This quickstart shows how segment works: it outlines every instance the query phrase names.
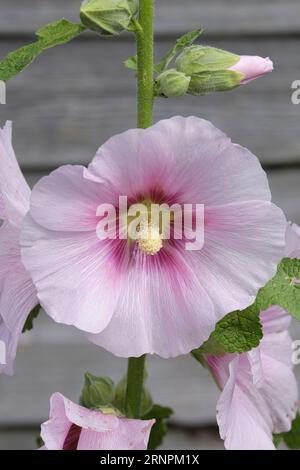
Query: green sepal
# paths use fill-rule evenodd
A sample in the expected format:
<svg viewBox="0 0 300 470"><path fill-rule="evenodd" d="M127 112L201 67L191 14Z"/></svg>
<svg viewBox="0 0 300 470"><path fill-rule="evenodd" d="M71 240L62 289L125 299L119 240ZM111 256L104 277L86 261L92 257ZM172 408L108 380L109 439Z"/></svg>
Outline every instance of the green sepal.
<svg viewBox="0 0 300 470"><path fill-rule="evenodd" d="M90 409L100 409L109 406L113 403L115 390L113 381L107 377L98 377L91 374L87 372L85 375L85 382L81 393L80 400L80 405Z"/></svg>
<svg viewBox="0 0 300 470"><path fill-rule="evenodd" d="M41 308L39 304L38 305L34 307L28 316L23 327L22 332L23 333L24 333L33 329L34 324L33 324L35 319L37 318L41 310Z"/></svg>
<svg viewBox="0 0 300 470"><path fill-rule="evenodd" d="M146 420L155 419L156 421L152 428L149 439L148 446L148 450L154 450L158 448L162 443L165 436L168 430L166 420L170 418L173 413L172 409L168 407L164 407L156 404L154 404L150 410L144 415L142 419Z"/></svg>
<svg viewBox="0 0 300 470"><path fill-rule="evenodd" d="M124 66L130 70L137 71L137 55L130 57L124 61Z"/></svg>
<svg viewBox="0 0 300 470"><path fill-rule="evenodd" d="M172 97L178 97L183 96L187 93L189 86L191 78L184 74L174 69L168 69L160 74L157 78L155 84L155 96Z"/></svg>
<svg viewBox="0 0 300 470"><path fill-rule="evenodd" d="M228 70L223 70L221 71L209 72L205 72L197 74L192 75L189 86L188 93L197 96L202 96L207 94L213 92L229 91L239 86L243 78L243 74L236 72Z"/></svg>
<svg viewBox="0 0 300 470"><path fill-rule="evenodd" d="M179 54L184 48L192 45L196 39L200 36L204 29L198 29L189 32L185 34L176 40L175 44L172 48L164 57L159 63L154 66L155 72L160 73L166 70L177 54Z"/></svg>
<svg viewBox="0 0 300 470"><path fill-rule="evenodd" d="M131 24L137 11L138 7L136 0L84 0L81 6L80 13L80 18L82 22L87 28L100 34L108 36L117 35L124 31L135 30L135 24Z"/></svg>
<svg viewBox="0 0 300 470"><path fill-rule="evenodd" d="M210 72L226 70L237 63L241 57L237 55L220 49L218 49L213 47L197 45L193 45L185 48L176 60L176 69L186 74L191 75L206 72Z"/></svg>
<svg viewBox="0 0 300 470"><path fill-rule="evenodd" d="M126 412L126 399L127 379L126 375L117 385L115 389L115 394L112 403L117 409L119 409L125 416ZM153 407L153 402L150 393L144 386L143 390L141 404L141 415L145 414Z"/></svg>

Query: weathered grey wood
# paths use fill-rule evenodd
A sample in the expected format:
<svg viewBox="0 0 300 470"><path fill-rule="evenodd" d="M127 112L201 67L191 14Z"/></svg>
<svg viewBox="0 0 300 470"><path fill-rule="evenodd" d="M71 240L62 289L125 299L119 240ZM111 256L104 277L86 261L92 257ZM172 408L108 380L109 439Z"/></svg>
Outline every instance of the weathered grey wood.
<svg viewBox="0 0 300 470"><path fill-rule="evenodd" d="M37 320L33 331L23 335L22 342L17 355L15 374L12 378L0 375L0 428L6 425L35 425L43 421L47 418L49 410L49 398L56 390L74 400L78 400L83 380L83 374L87 370L94 374L111 376L113 380L119 380L126 371L126 360L115 357L98 347L89 343L79 331L66 326L57 324L44 314ZM219 392L208 371L204 369L193 359L189 356L182 356L175 359L161 359L155 356L149 358L149 387L155 400L159 403L171 406L175 411L173 422L190 426L202 426L215 423L215 408ZM294 321L292 331L294 339L300 339L300 324ZM300 379L300 366L296 366L296 372Z"/></svg>
<svg viewBox="0 0 300 470"><path fill-rule="evenodd" d="M300 6L298 0L250 0L204 0L156 0L156 31L164 33L176 33L180 31L190 30L201 25L211 33L223 34L266 33L274 33L274 30L282 33L299 31L299 24ZM43 24L64 16L73 20L77 19L81 0L12 0L1 0L0 33L10 33L14 31L31 33Z"/></svg>
<svg viewBox="0 0 300 470"><path fill-rule="evenodd" d="M120 379L126 372L126 360L117 358L88 342L81 333L71 328L56 324L45 315L36 324L35 331L23 336L23 344L20 348L17 360L15 377L9 378L0 375L0 426L5 424L38 423L46 419L49 409L49 397L54 391L59 391L74 400L78 400L84 372L88 370L93 373L111 376L115 380ZM155 357L149 357L149 384L156 402L176 407L175 420L190 424L207 423L213 419L216 399L218 392L211 380L207 371L197 364L195 360L188 356L175 359L165 360Z"/></svg>
<svg viewBox="0 0 300 470"><path fill-rule="evenodd" d="M135 79L133 73L123 68L122 61L134 52L134 43L107 40L104 45L95 41L76 42L47 52L29 69L8 83L7 90L7 105L0 105L0 121L10 118L15 121L14 143L21 163L26 166L54 167L64 163L89 163L99 145L113 134L135 126ZM186 115L193 114L207 118L230 135L234 141L248 147L261 158L262 163L300 161L300 105L291 104L291 82L300 78L297 57L300 46L300 40L249 40L245 39L237 41L214 41L213 45L244 54L256 54L273 57L276 71L269 75L231 92L214 94L204 97L188 97L170 100L160 99L155 103L155 120L178 114ZM0 41L0 55L20 45L20 41ZM170 41L158 41L158 56L170 47Z"/></svg>

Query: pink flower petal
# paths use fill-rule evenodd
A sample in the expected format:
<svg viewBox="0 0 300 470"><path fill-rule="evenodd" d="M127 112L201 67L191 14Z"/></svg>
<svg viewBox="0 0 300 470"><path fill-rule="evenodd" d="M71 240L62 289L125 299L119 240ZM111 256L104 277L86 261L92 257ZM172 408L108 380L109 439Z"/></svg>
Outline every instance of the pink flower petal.
<svg viewBox="0 0 300 470"><path fill-rule="evenodd" d="M268 58L264 58L257 56L250 56L242 55L237 63L228 69L244 74L244 80L242 80L241 84L246 84L257 78L258 78L268 73L273 71L273 62Z"/></svg>
<svg viewBox="0 0 300 470"><path fill-rule="evenodd" d="M285 242L284 237L285 218L280 209L268 202L253 201L206 208L205 214L205 242L202 251L188 252L186 256L196 272L204 289L210 296L213 302L219 318L228 312L245 308L251 304L255 299L258 289L262 286L276 273L279 253L283 252Z"/></svg>
<svg viewBox="0 0 300 470"><path fill-rule="evenodd" d="M103 202L106 195L101 184L89 181L84 178L84 167L78 166L65 165L40 180L33 189L31 200L31 207L30 212L32 217L38 224L47 229L57 231L75 232L88 231L94 231L99 219L96 215L98 206Z"/></svg>
<svg viewBox="0 0 300 470"><path fill-rule="evenodd" d="M113 315L120 291L120 273L115 269L115 265L111 257L111 243L100 242L95 232L67 232L51 231L43 228L37 224L28 216L25 221L22 234L22 241L23 245L22 256L23 261L30 273L38 291L38 297L42 306L55 321L75 326L84 331L95 333L102 331L107 325Z"/></svg>
<svg viewBox="0 0 300 470"><path fill-rule="evenodd" d="M109 324L103 332L97 335L89 335L90 340L118 356L139 356L145 353L156 353L163 357L175 356L188 353L194 348L198 347L207 339L214 328L217 320L214 314L211 301L202 287L200 280L195 276L194 272L185 262L184 253L180 253L177 249L168 246L160 256L159 262L138 252L127 273L115 312Z"/></svg>
<svg viewBox="0 0 300 470"><path fill-rule="evenodd" d="M219 426L221 438L224 439L226 449L231 450L275 450L272 440L271 423L269 416L265 411L265 405L252 382L250 373L246 363L240 364L241 358L237 356L231 363L229 367L230 371L230 377L224 388L217 405L217 419Z"/></svg>
<svg viewBox="0 0 300 470"><path fill-rule="evenodd" d="M12 127L11 122L7 122L4 128L0 130L0 214L1 218L7 219L14 225L20 225L25 214L29 208L30 190L22 174L18 164L12 147L11 140Z"/></svg>
<svg viewBox="0 0 300 470"><path fill-rule="evenodd" d="M47 449L52 450L66 450L72 446L76 446L77 450L129 450L146 449L151 429L155 421L153 420L135 420L120 418L112 414L104 414L100 411L89 410L72 402L59 393L52 394L50 402L50 419L41 425L41 436ZM75 440L70 442L70 432Z"/></svg>

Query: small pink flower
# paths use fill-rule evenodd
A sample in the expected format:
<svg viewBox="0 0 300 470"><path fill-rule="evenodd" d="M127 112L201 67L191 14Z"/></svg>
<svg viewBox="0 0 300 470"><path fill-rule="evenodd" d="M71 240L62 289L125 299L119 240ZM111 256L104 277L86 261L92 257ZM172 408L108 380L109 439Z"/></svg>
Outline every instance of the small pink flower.
<svg viewBox="0 0 300 470"><path fill-rule="evenodd" d="M246 149L232 143L228 137L207 121L194 117L176 117L161 122L148 129L134 129L113 137L100 148L89 167L65 165L41 180L33 190L30 211L25 223L22 236L22 258L36 285L40 302L47 312L55 321L73 325L89 333L91 340L119 356L139 356L145 353L154 353L167 357L188 353L203 343L214 329L217 321L230 311L244 308L253 302L258 291L276 272L277 264L282 257L286 222L281 210L270 202L271 196L266 176L257 158ZM197 251L186 251L185 241L172 238L156 245L157 253L149 255L144 245L119 238L112 240L100 240L97 236L97 207L103 203L110 203L118 209L119 196L127 196L131 204L145 200L161 204L205 204L204 247Z"/></svg>
<svg viewBox="0 0 300 470"><path fill-rule="evenodd" d="M228 354L221 356L206 356L206 361L222 392L217 405L217 419L219 426L221 438L225 440L225 447L232 450L261 449L275 449L272 438L274 434L289 431L298 408L298 394L296 378L293 373L292 354L292 341L288 329L292 318L280 306L273 306L260 314L264 336L258 348L243 354ZM286 235L286 247L285 256L300 257L300 228L294 224L288 224Z"/></svg>
<svg viewBox="0 0 300 470"><path fill-rule="evenodd" d="M19 238L23 220L29 208L30 190L19 168L11 142L11 123L7 122L4 128L0 130L0 218L3 222L0 228L0 339L6 346L6 364L0 364L0 372L4 372L10 375L13 373L13 364L20 335L28 314L38 302L35 288L21 261Z"/></svg>
<svg viewBox="0 0 300 470"><path fill-rule="evenodd" d="M141 420L122 418L114 414L105 414L100 411L96 411L87 409L74 403L59 393L52 394L50 402L50 419L41 425L41 436L45 444L42 450L146 450L148 443L150 432L155 420Z"/></svg>
<svg viewBox="0 0 300 470"><path fill-rule="evenodd" d="M241 84L246 84L253 80L273 71L273 62L268 58L264 58L257 56L250 56L242 55L239 60L236 64L228 69L234 71L244 74L244 78L241 82Z"/></svg>

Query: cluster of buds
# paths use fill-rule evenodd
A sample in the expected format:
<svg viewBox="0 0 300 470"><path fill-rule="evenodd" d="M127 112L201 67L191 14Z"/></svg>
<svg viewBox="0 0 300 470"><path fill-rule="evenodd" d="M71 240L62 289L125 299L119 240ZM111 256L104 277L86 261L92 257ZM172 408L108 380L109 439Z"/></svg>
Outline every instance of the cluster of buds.
<svg viewBox="0 0 300 470"><path fill-rule="evenodd" d="M197 45L193 45L185 48L176 59L174 68L166 70L159 75L156 80L156 92L158 96L172 97L173 96L182 96L188 93L194 95L205 95L211 92L222 91L228 91L257 78L273 70L273 66L272 61L268 58L263 58L256 56L241 56L222 50L213 47Z"/></svg>
<svg viewBox="0 0 300 470"><path fill-rule="evenodd" d="M133 20L138 10L138 5L136 0L84 0L81 6L80 17L83 24L88 28L101 34L106 36L117 35L124 31L131 29Z"/></svg>

